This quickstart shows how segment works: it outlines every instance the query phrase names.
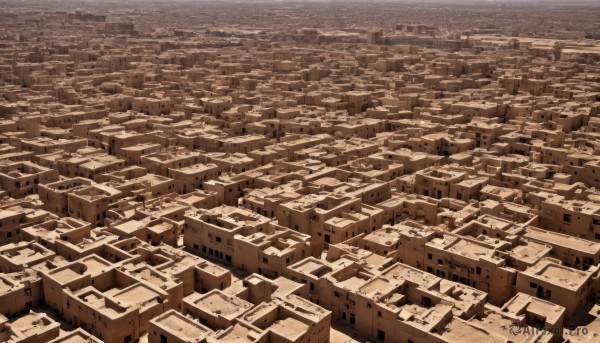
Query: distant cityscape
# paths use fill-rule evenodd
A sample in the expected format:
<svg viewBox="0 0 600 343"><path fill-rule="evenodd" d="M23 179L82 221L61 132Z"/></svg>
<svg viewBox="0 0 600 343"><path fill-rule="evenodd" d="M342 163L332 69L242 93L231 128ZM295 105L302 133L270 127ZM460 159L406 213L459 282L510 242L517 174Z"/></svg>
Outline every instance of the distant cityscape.
<svg viewBox="0 0 600 343"><path fill-rule="evenodd" d="M596 1L185 1L84 1L0 0L0 342L301 343L465 343L590 343L600 341L600 4Z"/></svg>

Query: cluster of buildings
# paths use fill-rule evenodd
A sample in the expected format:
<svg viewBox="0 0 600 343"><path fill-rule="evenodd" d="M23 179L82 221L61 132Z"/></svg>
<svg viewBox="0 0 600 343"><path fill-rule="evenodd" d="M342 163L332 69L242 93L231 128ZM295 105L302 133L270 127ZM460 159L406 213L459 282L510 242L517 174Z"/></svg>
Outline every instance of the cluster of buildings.
<svg viewBox="0 0 600 343"><path fill-rule="evenodd" d="M314 343L366 341L388 343L461 342L596 342L600 331L600 42L582 39L582 33L549 33L543 38L501 36L491 28L443 35L433 25L402 23L389 30L291 27L285 32L246 25L192 26L184 30L176 20L149 26L151 14L135 11L99 15L93 11L33 10L0 14L6 24L0 36L0 342L195 342ZM276 18L289 16L283 8Z"/></svg>

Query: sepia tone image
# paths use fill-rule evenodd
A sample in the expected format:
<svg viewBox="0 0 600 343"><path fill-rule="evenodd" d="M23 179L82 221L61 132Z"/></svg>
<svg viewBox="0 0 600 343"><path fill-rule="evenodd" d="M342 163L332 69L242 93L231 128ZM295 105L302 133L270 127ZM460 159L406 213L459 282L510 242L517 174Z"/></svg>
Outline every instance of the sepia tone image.
<svg viewBox="0 0 600 343"><path fill-rule="evenodd" d="M600 0L0 0L0 343L489 343L600 343Z"/></svg>

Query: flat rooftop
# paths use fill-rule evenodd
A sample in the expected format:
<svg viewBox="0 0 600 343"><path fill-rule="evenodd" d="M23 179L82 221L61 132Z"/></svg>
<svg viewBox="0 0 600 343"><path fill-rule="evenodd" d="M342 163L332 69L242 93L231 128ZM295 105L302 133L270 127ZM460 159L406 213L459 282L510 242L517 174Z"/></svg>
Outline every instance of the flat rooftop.
<svg viewBox="0 0 600 343"><path fill-rule="evenodd" d="M541 229L533 227L527 227L524 237L544 242L550 245L579 251L591 255L596 255L600 254L600 243L556 232Z"/></svg>
<svg viewBox="0 0 600 343"><path fill-rule="evenodd" d="M279 335L288 339L291 341L296 341L306 333L309 327L308 325L300 321L290 317L277 321L271 326L271 330Z"/></svg>
<svg viewBox="0 0 600 343"><path fill-rule="evenodd" d="M219 316L231 321L239 316L248 309L252 308L252 304L234 296L229 296L217 290L214 290L195 300L193 304L199 308L215 316Z"/></svg>
<svg viewBox="0 0 600 343"><path fill-rule="evenodd" d="M586 281L590 279L591 274L586 272L577 270L551 262L546 262L542 261L535 265L526 269L525 273L533 276L539 279L568 289L572 291L577 291Z"/></svg>
<svg viewBox="0 0 600 343"><path fill-rule="evenodd" d="M194 320L190 319L175 311L171 310L160 316L153 321L164 330L173 334L178 338L192 342L199 340L212 332L211 330L198 323Z"/></svg>

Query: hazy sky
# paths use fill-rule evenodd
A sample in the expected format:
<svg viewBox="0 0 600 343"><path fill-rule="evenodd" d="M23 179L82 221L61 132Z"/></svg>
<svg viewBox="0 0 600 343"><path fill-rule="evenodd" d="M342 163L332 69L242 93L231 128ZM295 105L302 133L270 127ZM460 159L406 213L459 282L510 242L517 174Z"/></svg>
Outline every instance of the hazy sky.
<svg viewBox="0 0 600 343"><path fill-rule="evenodd" d="M170 3L177 2L209 2L213 3L224 2L241 2L246 3L251 2L276 3L321 2L351 2L374 3L378 2L411 3L417 4L420 3L442 3L446 4L467 3L477 3L481 4L490 3L525 3L529 4L560 3L570 4L577 3L600 3L600 0L125 0L124 2L154 2ZM2 3L38 3L42 2L57 3L76 3L87 4L89 3L100 4L108 2L123 2L115 0L1 0Z"/></svg>

